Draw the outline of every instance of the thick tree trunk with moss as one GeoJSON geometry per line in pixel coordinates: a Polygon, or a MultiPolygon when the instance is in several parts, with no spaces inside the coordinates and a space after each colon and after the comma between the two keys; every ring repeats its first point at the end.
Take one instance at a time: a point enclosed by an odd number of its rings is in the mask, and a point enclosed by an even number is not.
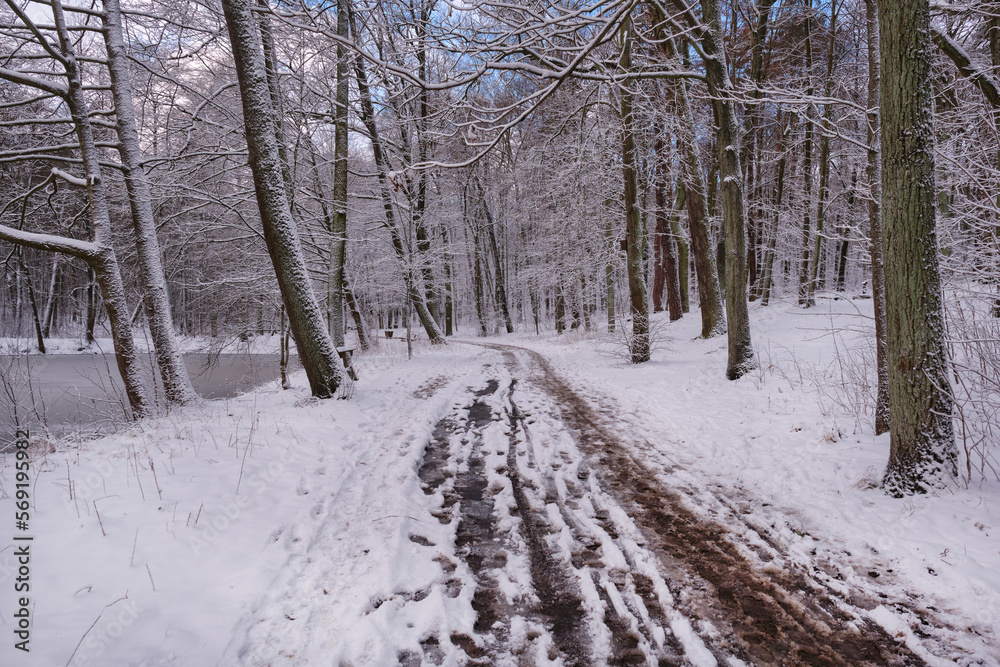
{"type": "Polygon", "coordinates": [[[899,496],[945,487],[950,477],[957,474],[957,458],[944,345],[944,321],[935,229],[935,209],[929,4],[927,0],[879,0],[881,86],[883,250],[885,261],[891,450],[883,485],[888,494],[899,496]]]}
{"type": "Polygon", "coordinates": [[[316,300],[302,254],[297,229],[291,215],[274,122],[274,111],[251,0],[222,0],[240,87],[249,157],[266,246],[273,265],[301,362],[308,378],[313,395],[322,398],[332,397],[340,383],[342,375],[335,348],[316,300]]]}

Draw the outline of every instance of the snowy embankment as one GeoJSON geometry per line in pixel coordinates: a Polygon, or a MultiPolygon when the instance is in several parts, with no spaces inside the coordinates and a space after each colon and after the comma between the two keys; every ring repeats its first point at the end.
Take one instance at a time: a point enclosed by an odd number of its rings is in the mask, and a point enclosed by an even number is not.
{"type": "MultiPolygon", "coordinates": [[[[484,364],[499,364],[499,353],[454,343],[442,350],[421,346],[408,362],[398,341],[384,341],[380,351],[360,359],[360,380],[350,401],[310,400],[302,372],[292,377],[297,388],[283,392],[272,384],[246,396],[186,408],[101,441],[33,443],[30,584],[31,654],[14,650],[14,546],[0,552],[1,665],[172,665],[257,664],[265,654],[273,664],[389,664],[433,633],[469,633],[474,621],[468,576],[445,571],[455,554],[448,527],[437,520],[435,496],[422,492],[418,474],[424,447],[442,416],[472,400],[467,388],[484,386],[484,364]],[[449,589],[455,576],[462,579],[459,593],[449,589]],[[277,635],[282,646],[264,647],[277,635]]],[[[748,554],[762,538],[783,548],[791,565],[820,569],[832,586],[855,589],[887,602],[870,610],[870,617],[934,664],[920,644],[920,618],[891,607],[892,599],[905,599],[943,629],[934,633],[992,665],[1000,627],[1000,521],[996,516],[1000,482],[957,482],[946,492],[902,500],[889,499],[875,487],[887,456],[888,441],[843,409],[856,395],[836,388],[852,367],[838,364],[832,350],[859,358],[870,326],[865,301],[825,301],[809,312],[782,304],[751,312],[762,369],[735,383],[724,380],[725,339],[697,340],[697,313],[660,329],[667,339],[641,367],[625,364],[605,335],[505,335],[499,342],[538,349],[587,400],[619,417],[618,429],[668,486],[686,494],[693,510],[714,518],[743,540],[748,554]]],[[[14,534],[14,456],[7,455],[0,473],[0,518],[14,534]]]]}
{"type": "MultiPolygon", "coordinates": [[[[397,582],[384,577],[419,578],[419,563],[385,546],[404,538],[411,502],[422,498],[413,470],[438,413],[451,408],[451,396],[475,381],[466,349],[426,350],[409,363],[396,342],[391,354],[373,354],[359,366],[365,380],[351,400],[318,402],[309,398],[303,373],[296,375],[296,390],[282,392],[273,383],[243,397],[178,410],[166,417],[141,423],[126,434],[86,442],[33,443],[32,490],[30,588],[32,623],[29,655],[13,649],[14,580],[18,566],[10,546],[0,556],[2,588],[0,664],[74,665],[218,665],[229,642],[238,640],[242,618],[252,618],[257,601],[320,536],[328,536],[329,581],[310,582],[311,595],[342,591],[331,611],[334,618],[357,611],[355,598],[392,591],[397,582]],[[412,395],[427,378],[439,378],[440,389],[412,395]]],[[[8,455],[3,462],[0,514],[14,533],[14,459],[8,455]]],[[[315,600],[289,589],[297,598],[290,607],[308,609],[315,600]]]]}

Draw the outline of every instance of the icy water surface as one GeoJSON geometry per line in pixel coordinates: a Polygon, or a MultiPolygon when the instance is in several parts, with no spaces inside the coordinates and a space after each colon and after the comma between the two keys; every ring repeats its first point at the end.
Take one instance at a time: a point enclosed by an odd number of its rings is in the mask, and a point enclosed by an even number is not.
{"type": "MultiPolygon", "coordinates": [[[[127,402],[114,355],[109,353],[89,354],[0,356],[0,427],[12,432],[15,427],[38,429],[43,422],[53,434],[64,434],[78,429],[86,433],[108,432],[124,419],[127,402]]],[[[279,377],[279,356],[275,354],[244,354],[185,354],[184,359],[195,388],[202,397],[211,399],[231,397],[279,377]]],[[[162,386],[157,383],[157,403],[163,403],[162,386]]],[[[292,370],[299,369],[297,358],[292,358],[292,370]]],[[[146,366],[151,373],[152,362],[150,358],[146,366]]]]}

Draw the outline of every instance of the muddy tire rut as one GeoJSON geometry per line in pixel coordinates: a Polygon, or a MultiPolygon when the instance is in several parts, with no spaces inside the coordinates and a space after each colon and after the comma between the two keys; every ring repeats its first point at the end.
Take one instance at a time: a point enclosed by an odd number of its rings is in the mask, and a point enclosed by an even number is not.
{"type": "MultiPolygon", "coordinates": [[[[470,402],[440,421],[425,449],[419,475],[426,494],[441,492],[440,522],[455,524],[457,565],[473,583],[474,636],[454,635],[449,640],[467,656],[469,665],[535,665],[560,661],[565,665],[673,665],[736,664],[732,660],[761,665],[920,665],[925,663],[857,611],[855,599],[849,602],[802,569],[763,568],[746,560],[722,528],[696,515],[619,441],[612,425],[554,373],[542,355],[511,346],[483,345],[501,352],[505,364],[485,366],[486,386],[470,388],[470,402]]],[[[437,645],[425,647],[423,662],[438,665],[441,652],[437,645]]]]}

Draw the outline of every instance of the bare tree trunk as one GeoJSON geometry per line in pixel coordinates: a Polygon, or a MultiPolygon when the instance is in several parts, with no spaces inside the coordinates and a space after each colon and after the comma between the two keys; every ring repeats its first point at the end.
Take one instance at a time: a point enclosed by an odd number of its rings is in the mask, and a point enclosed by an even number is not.
{"type": "MultiPolygon", "coordinates": [[[[830,161],[830,131],[832,127],[833,111],[833,103],[824,103],[823,120],[823,134],[821,138],[819,195],[817,204],[816,225],[807,300],[812,305],[815,301],[815,294],[820,278],[820,266],[824,251],[824,229],[829,193],[830,161]]],[[[839,10],[836,0],[831,0],[831,10],[829,27],[830,41],[828,52],[825,88],[824,92],[826,99],[831,99],[833,94],[833,73],[836,53],[837,21],[839,10]]]]}
{"type": "MultiPolygon", "coordinates": [[[[838,213],[837,222],[838,245],[837,248],[837,264],[836,291],[841,292],[845,292],[846,273],[850,246],[848,235],[848,230],[841,226],[841,218],[838,213]]],[[[848,197],[847,206],[848,215],[853,219],[854,208],[856,199],[858,175],[858,168],[853,168],[852,173],[850,193],[848,197]]]]}
{"type": "Polygon", "coordinates": [[[88,281],[86,291],[86,311],[83,336],[85,346],[91,346],[95,341],[95,330],[97,315],[97,303],[96,278],[93,268],[88,265],[87,272],[88,281]]]}
{"type": "Polygon", "coordinates": [[[42,330],[43,337],[47,338],[51,335],[51,330],[54,324],[56,309],[57,293],[62,263],[58,255],[53,261],[50,282],[43,319],[42,330]]]}
{"type": "Polygon", "coordinates": [[[289,348],[288,331],[286,325],[286,317],[284,305],[282,305],[280,311],[279,348],[280,352],[279,359],[279,369],[281,386],[283,390],[291,389],[291,385],[288,374],[289,356],[289,348]]]}
{"type": "MultiPolygon", "coordinates": [[[[633,95],[627,82],[621,86],[622,158],[626,220],[627,267],[631,312],[633,320],[630,353],[632,363],[640,363],[650,360],[649,318],[647,298],[643,267],[643,255],[644,237],[637,207],[636,149],[634,133],[633,95]]],[[[631,71],[631,22],[627,19],[622,28],[622,50],[619,63],[621,71],[631,71]]]]}
{"type": "MultiPolygon", "coordinates": [[[[764,67],[764,43],[766,39],[770,12],[776,0],[761,0],[755,5],[756,21],[753,34],[750,77],[752,87],[750,95],[752,101],[746,113],[745,167],[747,176],[747,189],[751,188],[751,179],[759,172],[758,137],[761,116],[760,101],[763,97],[762,85],[766,77],[766,71],[764,67]]],[[[747,252],[748,278],[751,301],[760,295],[761,271],[758,261],[763,223],[760,219],[760,208],[749,207],[747,228],[749,233],[747,252]]]]}
{"type": "Polygon", "coordinates": [[[708,210],[705,197],[706,187],[695,137],[694,121],[685,83],[680,81],[675,88],[675,107],[679,117],[677,131],[683,169],[685,207],[688,214],[691,249],[693,253],[697,281],[702,322],[701,337],[708,338],[724,333],[726,328],[716,266],[708,230],[708,210]]]}
{"type": "Polygon", "coordinates": [[[562,287],[561,279],[557,281],[555,288],[555,305],[554,303],[555,326],[557,334],[562,334],[565,329],[565,319],[566,313],[564,295],[562,287]]]}
{"type": "Polygon", "coordinates": [[[302,365],[306,372],[313,395],[322,398],[332,397],[341,381],[341,371],[334,346],[316,300],[301,251],[297,228],[291,216],[276,131],[273,118],[275,114],[250,0],[222,0],[240,86],[251,170],[253,174],[265,242],[272,261],[302,365]]]}
{"type": "MultiPolygon", "coordinates": [[[[425,288],[425,295],[428,311],[433,320],[440,321],[438,305],[434,287],[434,273],[431,261],[431,238],[428,233],[426,219],[427,187],[428,172],[420,169],[417,174],[417,189],[415,202],[413,207],[417,250],[421,266],[421,275],[425,288]]],[[[415,9],[414,16],[418,43],[416,49],[416,55],[418,63],[418,75],[422,81],[428,80],[427,45],[427,24],[430,19],[431,4],[421,1],[419,15],[415,9]]],[[[415,126],[418,155],[416,160],[422,164],[427,162],[429,149],[426,124],[429,113],[429,96],[427,88],[421,88],[418,93],[418,103],[419,111],[415,126]]]]}
{"type": "MultiPolygon", "coordinates": [[[[334,114],[334,129],[335,133],[333,195],[332,200],[333,212],[327,212],[314,146],[310,139],[309,146],[325,216],[329,218],[330,245],[328,271],[328,326],[335,345],[339,347],[345,345],[344,302],[346,283],[345,269],[346,259],[348,155],[348,103],[349,87],[348,54],[344,45],[338,42],[336,49],[337,60],[336,69],[336,96],[334,114]]],[[[347,0],[337,0],[337,35],[343,39],[348,38],[349,28],[347,0]]]]}
{"type": "Polygon", "coordinates": [[[911,0],[903,4],[893,0],[879,0],[881,87],[883,238],[889,362],[890,455],[883,483],[886,492],[897,497],[946,487],[950,478],[957,475],[957,457],[944,344],[945,331],[935,229],[934,156],[933,150],[930,18],[929,0],[911,0]]]}
{"type": "Polygon", "coordinates": [[[514,328],[510,314],[505,284],[505,275],[502,258],[496,236],[494,220],[485,197],[485,193],[480,185],[479,190],[480,202],[485,218],[486,233],[491,255],[494,263],[496,279],[495,292],[495,298],[501,313],[507,333],[514,333],[514,328]]]}
{"type": "Polygon", "coordinates": [[[345,279],[343,290],[348,306],[354,320],[359,342],[359,345],[362,350],[370,350],[373,346],[373,341],[358,302],[353,291],[345,279]]]}
{"type": "Polygon", "coordinates": [[[868,207],[870,230],[870,246],[872,278],[872,291],[875,323],[877,386],[877,394],[875,410],[875,431],[877,435],[889,431],[890,425],[889,394],[889,380],[886,313],[885,272],[883,253],[882,214],[882,185],[879,112],[880,62],[878,12],[875,0],[865,0],[869,68],[867,112],[867,165],[866,170],[870,191],[868,207]]]}
{"type": "MultiPolygon", "coordinates": [[[[479,336],[486,336],[488,332],[485,311],[485,301],[483,271],[479,237],[474,219],[467,219],[468,226],[472,228],[472,255],[470,259],[474,297],[477,319],[479,326],[479,336]]],[[[463,189],[464,212],[468,210],[466,193],[468,189],[463,189]]]]}
{"type": "MultiPolygon", "coordinates": [[[[437,323],[428,309],[420,275],[412,266],[411,258],[412,252],[407,248],[396,220],[388,174],[389,168],[380,137],[375,117],[374,105],[362,58],[356,58],[355,63],[355,71],[360,100],[361,119],[368,133],[372,146],[372,153],[377,168],[380,194],[382,200],[386,223],[394,250],[403,268],[405,287],[408,296],[429,339],[432,344],[445,344],[446,340],[437,323]]],[[[349,17],[351,21],[351,32],[357,34],[351,7],[348,1],[349,17]]]]}
{"type": "MultiPolygon", "coordinates": [[[[666,229],[666,219],[657,209],[656,224],[653,237],[653,284],[652,293],[653,313],[659,313],[665,309],[664,302],[666,277],[664,267],[663,249],[664,243],[662,236],[668,233],[666,229]]],[[[657,189],[656,196],[661,195],[657,189]]]]}
{"type": "MultiPolygon", "coordinates": [[[[807,106],[804,127],[805,134],[804,151],[804,212],[802,228],[803,236],[799,275],[799,305],[808,308],[814,304],[809,287],[809,271],[813,172],[812,156],[813,148],[813,134],[814,130],[810,112],[811,101],[807,106]]],[[[811,99],[815,92],[813,87],[812,78],[813,59],[811,34],[812,30],[812,20],[810,16],[805,23],[805,62],[807,86],[806,94],[811,99]]],[[[811,12],[811,0],[806,0],[806,9],[811,12]]]]}
{"type": "MultiPolygon", "coordinates": [[[[665,287],[670,321],[676,321],[682,317],[679,281],[676,257],[674,253],[669,217],[674,212],[670,210],[667,183],[667,162],[665,152],[665,144],[662,138],[662,129],[657,129],[656,150],[658,161],[656,179],[654,186],[654,198],[656,206],[656,223],[654,240],[655,258],[655,266],[659,276],[660,298],[661,303],[665,287]]],[[[656,303],[656,292],[654,287],[654,303],[656,303]]]]}
{"type": "Polygon", "coordinates": [[[671,233],[676,243],[677,249],[677,266],[679,294],[681,313],[690,312],[690,290],[689,286],[690,262],[689,245],[680,226],[680,212],[686,208],[685,189],[682,182],[679,178],[676,188],[676,201],[669,220],[671,233]]]}
{"type": "Polygon", "coordinates": [[[116,362],[124,383],[129,403],[135,417],[145,416],[153,411],[139,357],[135,347],[124,287],[112,243],[109,212],[97,150],[81,80],[60,0],[53,0],[52,7],[68,82],[67,104],[71,113],[80,147],[87,185],[90,223],[95,247],[85,258],[93,269],[100,288],[115,344],[116,362]]]}
{"type": "Polygon", "coordinates": [[[787,160],[786,143],[792,128],[791,117],[790,115],[786,126],[779,140],[777,151],[780,156],[778,164],[771,226],[771,230],[765,255],[761,294],[761,305],[765,306],[769,304],[773,282],[773,269],[779,225],[780,211],[783,199],[784,183],[787,160]]]}
{"type": "Polygon", "coordinates": [[[745,224],[746,220],[742,173],[739,156],[739,140],[732,99],[735,95],[725,68],[726,57],[722,39],[721,8],[719,0],[703,0],[702,9],[709,28],[702,35],[702,47],[707,57],[705,61],[706,78],[711,99],[716,126],[716,142],[721,183],[722,209],[726,242],[726,311],[728,326],[728,357],[726,375],[729,380],[737,379],[756,366],[750,334],[746,277],[746,247],[745,224]]]}
{"type": "Polygon", "coordinates": [[[21,248],[18,248],[18,259],[27,289],[34,328],[39,353],[45,354],[46,352],[43,333],[38,311],[36,296],[30,274],[23,260],[21,248]]]}
{"type": "Polygon", "coordinates": [[[143,301],[167,402],[185,404],[198,399],[187,372],[174,329],[168,289],[163,270],[152,207],[152,199],[148,182],[143,166],[132,96],[132,89],[128,58],[122,32],[122,15],[119,0],[103,0],[104,10],[102,17],[102,31],[108,55],[112,95],[114,100],[116,124],[125,185],[128,195],[139,267],[144,295],[143,301]]]}
{"type": "Polygon", "coordinates": [[[451,252],[448,249],[448,240],[446,228],[441,227],[442,241],[442,247],[445,248],[444,269],[444,276],[445,280],[444,284],[445,328],[445,335],[448,336],[454,335],[455,330],[454,323],[454,311],[451,252]]]}
{"type": "Polygon", "coordinates": [[[614,333],[616,329],[616,298],[614,278],[614,259],[616,250],[614,241],[613,230],[613,224],[610,216],[606,218],[605,229],[605,238],[608,256],[605,262],[605,285],[607,305],[607,324],[609,333],[614,333]]]}

